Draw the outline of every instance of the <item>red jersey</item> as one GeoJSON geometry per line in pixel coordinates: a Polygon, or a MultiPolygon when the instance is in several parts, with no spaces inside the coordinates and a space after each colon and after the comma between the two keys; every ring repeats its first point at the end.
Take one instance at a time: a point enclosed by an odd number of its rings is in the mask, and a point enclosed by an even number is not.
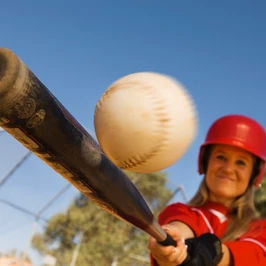
{"type": "MultiPolygon", "coordinates": [[[[221,238],[225,232],[228,222],[228,209],[224,206],[220,204],[212,202],[209,202],[204,205],[199,207],[194,207],[179,203],[175,203],[168,206],[159,216],[159,223],[162,225],[167,224],[173,221],[181,221],[188,225],[193,231],[196,237],[208,232],[214,234],[218,237],[221,238]]],[[[266,266],[266,220],[259,219],[250,223],[250,230],[235,241],[231,241],[223,242],[230,250],[234,261],[233,266],[266,266]]],[[[155,266],[158,265],[151,257],[151,264],[155,266]]]]}

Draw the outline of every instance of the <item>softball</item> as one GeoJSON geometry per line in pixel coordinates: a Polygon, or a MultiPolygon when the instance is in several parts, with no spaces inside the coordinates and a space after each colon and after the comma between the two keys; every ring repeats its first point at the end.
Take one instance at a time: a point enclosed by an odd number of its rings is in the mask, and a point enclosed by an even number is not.
{"type": "Polygon", "coordinates": [[[94,126],[97,139],[103,151],[110,160],[117,166],[122,169],[137,172],[147,173],[159,171],[172,165],[187,152],[195,137],[197,132],[198,120],[197,111],[190,95],[183,85],[173,78],[169,76],[157,73],[149,72],[140,72],[128,75],[121,78],[114,82],[103,94],[96,105],[94,115],[94,126]]]}

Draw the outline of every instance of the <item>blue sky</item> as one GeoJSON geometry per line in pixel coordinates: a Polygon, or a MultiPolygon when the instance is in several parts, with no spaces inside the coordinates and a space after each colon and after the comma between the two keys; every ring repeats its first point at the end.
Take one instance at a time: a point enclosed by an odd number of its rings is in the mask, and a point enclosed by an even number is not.
{"type": "MultiPolygon", "coordinates": [[[[80,1],[31,1],[7,0],[1,2],[0,19],[1,31],[0,46],[9,48],[14,51],[74,116],[82,124],[93,133],[93,115],[96,102],[109,85],[117,79],[128,74],[141,71],[153,71],[171,75],[185,85],[194,99],[199,114],[199,127],[197,136],[189,150],[177,163],[165,170],[169,177],[169,183],[172,187],[183,184],[189,197],[194,194],[201,179],[197,172],[197,158],[199,147],[203,141],[208,127],[218,117],[232,112],[252,116],[266,127],[265,111],[266,59],[266,1],[247,1],[147,1],[80,1]]],[[[0,189],[0,199],[5,199],[24,207],[36,213],[59,191],[68,183],[32,154],[19,169],[0,189]]],[[[21,250],[25,248],[34,219],[18,211],[0,203],[0,251],[6,251],[13,247],[21,250]]],[[[0,162],[1,180],[28,151],[6,133],[0,135],[1,149],[2,153],[0,162]]],[[[71,188],[43,214],[44,218],[64,209],[77,193],[76,188],[71,188]]],[[[31,255],[36,266],[40,266],[40,259],[32,250],[31,255]]]]}

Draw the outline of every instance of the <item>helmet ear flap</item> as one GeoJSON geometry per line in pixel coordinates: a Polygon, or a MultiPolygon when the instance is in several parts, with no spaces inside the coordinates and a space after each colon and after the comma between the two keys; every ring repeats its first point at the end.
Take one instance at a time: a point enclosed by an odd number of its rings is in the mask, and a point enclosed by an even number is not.
{"type": "Polygon", "coordinates": [[[202,174],[206,174],[208,166],[209,159],[211,154],[212,148],[213,145],[206,145],[202,147],[200,156],[200,160],[199,165],[201,175],[202,174]]]}
{"type": "Polygon", "coordinates": [[[263,178],[265,165],[264,161],[263,161],[258,157],[256,156],[255,160],[251,177],[250,181],[250,185],[256,185],[254,186],[259,187],[261,182],[263,178]]]}

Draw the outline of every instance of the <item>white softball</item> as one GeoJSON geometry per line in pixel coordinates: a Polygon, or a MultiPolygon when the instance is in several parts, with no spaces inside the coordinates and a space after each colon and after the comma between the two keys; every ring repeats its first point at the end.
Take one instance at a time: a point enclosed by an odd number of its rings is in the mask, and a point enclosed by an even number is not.
{"type": "Polygon", "coordinates": [[[176,162],[179,158],[185,154],[196,136],[198,123],[198,118],[196,109],[191,97],[186,89],[177,81],[171,77],[162,74],[150,72],[139,72],[122,77],[113,83],[103,94],[95,107],[94,120],[95,131],[99,144],[104,152],[111,161],[121,169],[137,172],[144,172],[146,173],[159,171],[168,167],[176,162]]]}

